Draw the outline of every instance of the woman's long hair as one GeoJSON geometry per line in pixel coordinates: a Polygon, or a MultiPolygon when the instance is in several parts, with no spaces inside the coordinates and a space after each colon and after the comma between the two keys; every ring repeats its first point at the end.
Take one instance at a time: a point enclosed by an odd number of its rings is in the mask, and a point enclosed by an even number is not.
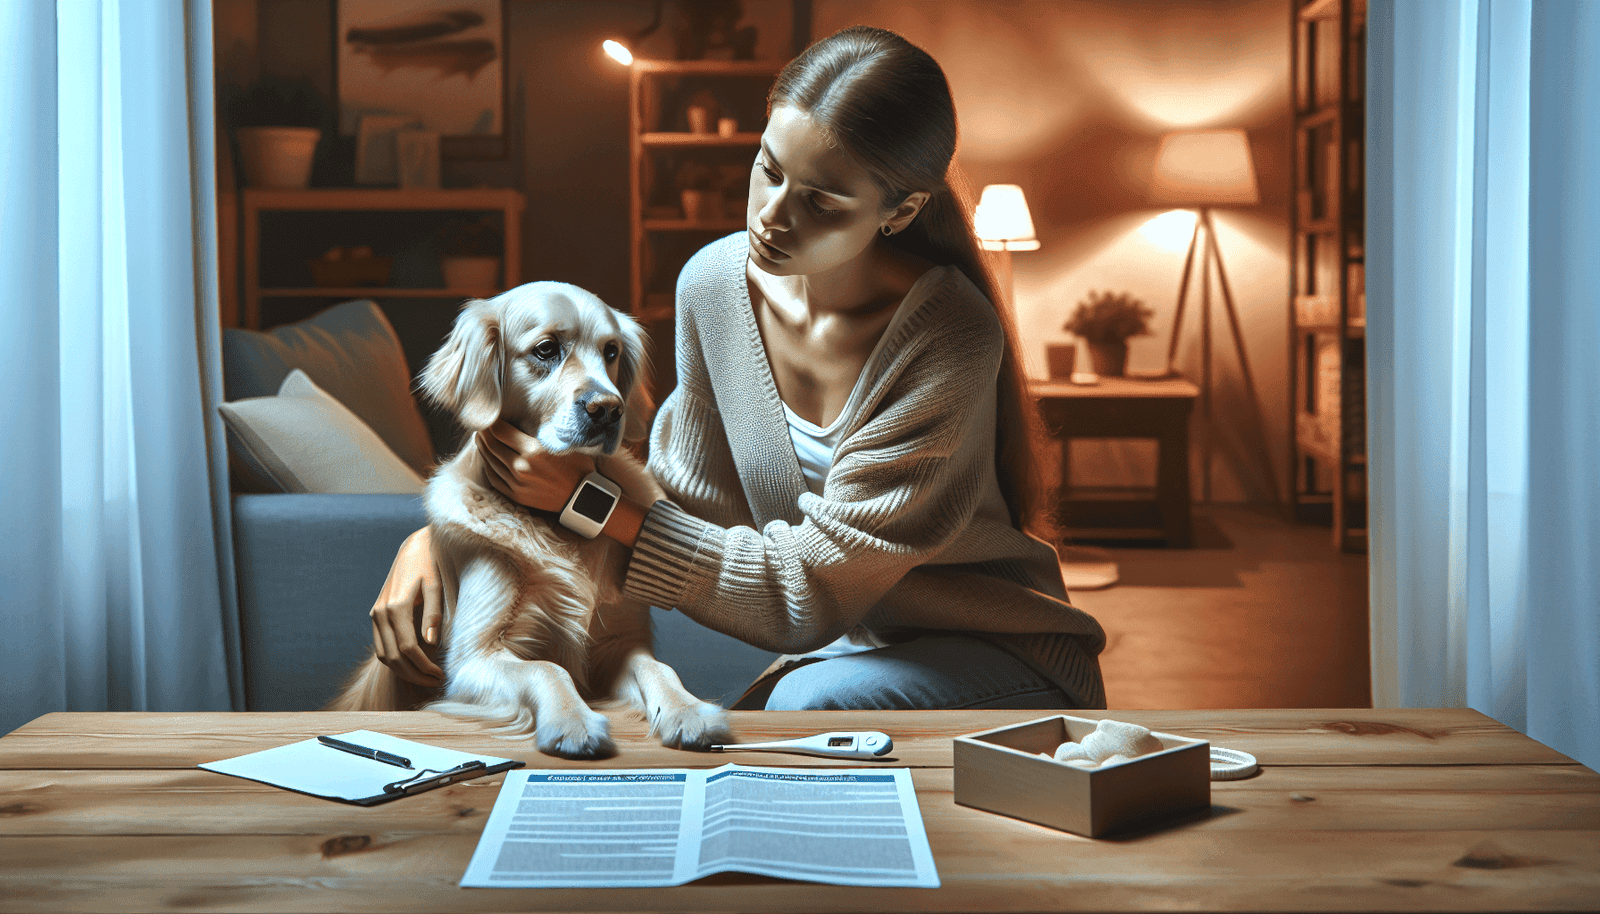
{"type": "Polygon", "coordinates": [[[1057,536],[1054,514],[1045,503],[1050,487],[1043,474],[1039,452],[1047,436],[1035,401],[1029,396],[1017,348],[1014,319],[1000,298],[972,228],[965,187],[952,187],[951,166],[957,143],[957,122],[952,97],[943,71],[930,55],[891,31],[865,26],[847,28],[811,45],[780,72],[767,98],[768,114],[777,105],[790,105],[812,117],[870,174],[889,208],[900,205],[912,192],[927,191],[931,197],[907,229],[881,241],[940,265],[956,265],[994,306],[1005,336],[998,391],[996,461],[997,476],[1015,525],[1053,543],[1057,536]]]}

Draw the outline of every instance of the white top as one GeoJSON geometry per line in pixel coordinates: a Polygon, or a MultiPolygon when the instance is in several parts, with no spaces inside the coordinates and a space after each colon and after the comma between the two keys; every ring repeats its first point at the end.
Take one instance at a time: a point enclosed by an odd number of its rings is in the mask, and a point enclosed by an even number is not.
{"type": "MultiPolygon", "coordinates": [[[[798,415],[785,402],[783,406],[798,461],[809,490],[815,494],[821,495],[838,443],[842,437],[843,419],[854,412],[864,391],[862,380],[867,374],[864,366],[845,405],[827,428],[820,427],[798,415]]],[[[884,342],[915,307],[906,304],[916,300],[920,288],[935,274],[942,272],[936,267],[924,273],[904,296],[866,363],[870,365],[878,356],[884,342]]],[[[883,643],[874,638],[864,643],[852,639],[848,633],[827,646],[800,656],[825,658],[882,647],[883,643]]]]}
{"type": "Polygon", "coordinates": [[[868,373],[864,368],[877,358],[884,344],[907,315],[913,311],[920,292],[933,276],[942,274],[942,268],[934,267],[920,276],[903,298],[859,374],[845,405],[827,428],[819,427],[795,413],[785,401],[783,406],[797,458],[809,491],[821,495],[838,443],[842,437],[843,419],[854,412],[865,391],[863,381],[868,373]]]}

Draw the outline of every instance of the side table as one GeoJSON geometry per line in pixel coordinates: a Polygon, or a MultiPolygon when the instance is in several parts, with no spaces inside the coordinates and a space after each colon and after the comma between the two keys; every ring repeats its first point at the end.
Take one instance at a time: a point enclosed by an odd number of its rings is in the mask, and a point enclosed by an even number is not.
{"type": "Polygon", "coordinates": [[[1186,548],[1192,544],[1192,517],[1189,472],[1189,418],[1199,391],[1194,384],[1181,378],[1141,379],[1101,377],[1098,384],[1080,385],[1058,380],[1030,381],[1030,391],[1037,400],[1051,434],[1062,443],[1061,520],[1069,536],[1090,539],[1164,539],[1169,546],[1186,548]],[[1074,488],[1071,481],[1070,441],[1076,438],[1149,438],[1158,441],[1157,481],[1151,497],[1129,498],[1125,490],[1098,493],[1074,488]]]}

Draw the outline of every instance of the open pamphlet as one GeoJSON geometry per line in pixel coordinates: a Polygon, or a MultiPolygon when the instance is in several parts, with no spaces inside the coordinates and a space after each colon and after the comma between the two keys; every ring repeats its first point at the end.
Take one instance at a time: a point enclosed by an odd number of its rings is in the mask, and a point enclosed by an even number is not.
{"type": "Polygon", "coordinates": [[[812,769],[758,768],[730,764],[716,769],[524,770],[508,774],[462,881],[463,887],[639,887],[680,885],[714,873],[734,871],[831,884],[938,888],[940,884],[908,769],[812,769]]]}
{"type": "Polygon", "coordinates": [[[367,730],[359,730],[334,736],[309,739],[221,761],[199,764],[200,768],[255,781],[322,798],[369,806],[460,781],[523,766],[523,762],[442,748],[367,730]],[[357,754],[355,750],[366,750],[389,761],[357,754]]]}

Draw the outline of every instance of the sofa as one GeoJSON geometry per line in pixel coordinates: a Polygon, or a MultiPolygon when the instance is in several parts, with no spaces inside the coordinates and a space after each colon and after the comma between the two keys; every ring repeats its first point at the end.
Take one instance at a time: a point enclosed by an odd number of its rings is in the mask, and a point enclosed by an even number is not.
{"type": "MultiPolygon", "coordinates": [[[[370,610],[402,539],[427,522],[419,491],[431,467],[458,444],[460,429],[424,409],[414,396],[414,378],[393,327],[375,301],[363,300],[338,304],[302,321],[264,331],[224,330],[224,423],[228,436],[234,545],[247,709],[254,711],[321,709],[371,648],[370,610]]],[[[776,656],[696,624],[677,612],[652,610],[657,655],[676,669],[688,690],[703,698],[730,704],[776,656]]]]}

